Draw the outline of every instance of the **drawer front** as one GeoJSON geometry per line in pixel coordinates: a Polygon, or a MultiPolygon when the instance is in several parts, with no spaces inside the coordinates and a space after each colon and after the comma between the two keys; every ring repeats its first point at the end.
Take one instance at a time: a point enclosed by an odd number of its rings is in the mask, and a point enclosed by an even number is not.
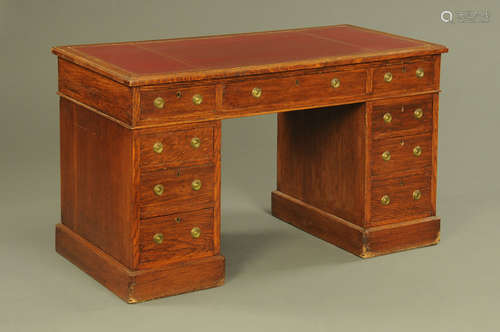
{"type": "Polygon", "coordinates": [[[139,137],[140,143],[140,166],[142,170],[146,170],[187,165],[202,164],[206,164],[213,161],[214,157],[214,127],[203,127],[188,130],[168,131],[157,133],[143,134],[139,137]]]}
{"type": "Polygon", "coordinates": [[[168,203],[168,205],[177,207],[177,209],[190,207],[196,205],[210,203],[214,202],[215,166],[203,166],[201,167],[179,168],[146,173],[141,175],[140,196],[141,205],[164,203],[168,203]]]}
{"type": "Polygon", "coordinates": [[[214,249],[214,237],[213,208],[195,211],[178,213],[162,217],[145,220],[140,221],[139,249],[140,253],[139,266],[141,268],[156,265],[160,262],[162,263],[195,258],[212,254],[214,249]]]}
{"type": "Polygon", "coordinates": [[[404,98],[392,99],[374,102],[371,114],[372,132],[374,137],[396,136],[403,134],[431,132],[433,121],[433,95],[426,95],[424,96],[410,97],[404,98]]]}
{"type": "Polygon", "coordinates": [[[431,194],[431,173],[429,169],[425,174],[419,175],[404,176],[395,178],[376,180],[372,182],[371,199],[371,215],[370,224],[373,225],[404,221],[419,218],[427,217],[432,215],[431,194]]]}
{"type": "Polygon", "coordinates": [[[434,62],[431,58],[423,60],[419,60],[403,63],[392,63],[376,68],[373,72],[373,95],[392,93],[396,91],[404,90],[408,92],[413,91],[419,91],[433,89],[434,85],[434,62]]]}
{"type": "Polygon", "coordinates": [[[432,166],[432,134],[425,134],[423,135],[397,138],[374,140],[371,145],[371,170],[372,176],[379,176],[383,175],[388,176],[410,170],[418,170],[432,166]]]}
{"type": "MultiPolygon", "coordinates": [[[[288,77],[261,79],[249,79],[239,82],[228,83],[224,86],[222,107],[224,111],[243,109],[257,109],[264,106],[274,106],[277,108],[293,108],[297,106],[302,106],[318,104],[326,105],[332,100],[355,96],[360,96],[366,94],[366,82],[367,74],[365,70],[357,71],[341,71],[325,73],[301,75],[288,77]]],[[[269,111],[269,108],[263,108],[262,111],[269,111]]]]}
{"type": "Polygon", "coordinates": [[[140,103],[141,107],[139,123],[171,122],[185,120],[202,119],[215,113],[215,86],[198,86],[196,87],[162,88],[143,87],[140,91],[140,103]]]}

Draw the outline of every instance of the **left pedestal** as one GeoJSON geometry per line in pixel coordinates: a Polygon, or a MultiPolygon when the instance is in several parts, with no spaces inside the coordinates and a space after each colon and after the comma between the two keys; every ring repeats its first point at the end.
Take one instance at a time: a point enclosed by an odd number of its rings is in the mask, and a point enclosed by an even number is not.
{"type": "MultiPolygon", "coordinates": [[[[114,110],[110,92],[106,103],[100,101],[90,90],[105,94],[107,83],[115,89],[117,84],[72,64],[60,62],[60,87],[61,223],[56,226],[56,248],[59,253],[129,303],[138,302],[221,285],[225,277],[224,257],[220,255],[220,121],[176,124],[158,121],[155,125],[139,126],[121,121],[112,116],[114,110]],[[90,83],[101,88],[92,90],[90,83]],[[102,112],[94,106],[102,107],[107,113],[102,112]]],[[[192,105],[192,94],[198,93],[196,87],[177,96],[175,88],[162,89],[153,92],[169,102],[172,93],[179,104],[185,97],[192,105]]],[[[117,103],[116,108],[122,107],[124,103],[117,103]]],[[[151,102],[148,107],[157,107],[151,102]]]]}

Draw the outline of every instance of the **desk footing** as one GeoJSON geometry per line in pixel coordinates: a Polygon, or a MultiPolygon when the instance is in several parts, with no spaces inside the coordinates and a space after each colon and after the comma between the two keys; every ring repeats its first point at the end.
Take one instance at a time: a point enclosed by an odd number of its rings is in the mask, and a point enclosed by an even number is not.
{"type": "Polygon", "coordinates": [[[56,224],[56,251],[128,303],[135,303],[172,295],[219,286],[224,283],[225,271],[225,260],[223,256],[219,255],[170,264],[161,268],[135,271],[131,270],[62,224],[56,224]]]}
{"type": "Polygon", "coordinates": [[[428,246],[437,244],[440,239],[440,218],[434,216],[430,217],[381,226],[366,228],[356,225],[279,191],[273,191],[272,196],[272,215],[308,233],[335,245],[363,258],[367,258],[404,250],[428,246]]]}

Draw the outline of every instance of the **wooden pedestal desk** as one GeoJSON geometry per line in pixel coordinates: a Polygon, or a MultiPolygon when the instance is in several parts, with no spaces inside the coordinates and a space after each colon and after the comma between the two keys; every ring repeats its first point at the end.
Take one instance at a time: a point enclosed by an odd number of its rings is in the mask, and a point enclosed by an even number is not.
{"type": "Polygon", "coordinates": [[[436,174],[440,57],[447,47],[348,25],[337,26],[194,38],[56,47],[51,50],[58,56],[60,109],[61,191],[61,223],[56,226],[56,250],[128,303],[132,303],[222,285],[225,275],[224,257],[220,253],[220,156],[222,119],[278,112],[277,190],[272,193],[272,214],[278,218],[361,257],[368,257],[435,244],[439,241],[440,220],[436,215],[436,174]]]}

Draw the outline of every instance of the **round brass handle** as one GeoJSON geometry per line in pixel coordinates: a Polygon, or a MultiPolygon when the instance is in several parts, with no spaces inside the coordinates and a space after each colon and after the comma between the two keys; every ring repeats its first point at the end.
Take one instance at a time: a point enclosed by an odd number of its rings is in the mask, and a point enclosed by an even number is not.
{"type": "Polygon", "coordinates": [[[389,113],[385,113],[383,116],[383,120],[387,123],[391,123],[392,121],[392,115],[389,113]]]}
{"type": "Polygon", "coordinates": [[[194,137],[191,139],[191,143],[190,143],[192,147],[196,149],[200,147],[201,143],[201,141],[198,137],[194,137]]]}
{"type": "Polygon", "coordinates": [[[160,109],[164,108],[165,102],[165,101],[162,97],[158,97],[154,99],[153,103],[156,108],[160,109]]]}
{"type": "Polygon", "coordinates": [[[384,78],[385,82],[391,82],[393,78],[393,76],[391,72],[387,72],[384,74],[384,78]]]}
{"type": "Polygon", "coordinates": [[[161,184],[156,184],[153,188],[154,193],[158,196],[161,196],[164,192],[164,186],[161,184]]]}
{"type": "Polygon", "coordinates": [[[161,233],[155,233],[153,237],[153,241],[158,244],[161,244],[162,243],[164,239],[164,235],[161,233]]]}
{"type": "Polygon", "coordinates": [[[199,94],[195,94],[192,99],[194,104],[196,105],[200,105],[202,103],[203,99],[201,95],[199,94]]]}
{"type": "Polygon", "coordinates": [[[340,87],[340,80],[337,78],[333,78],[331,81],[331,85],[333,88],[337,88],[340,87]]]}
{"type": "Polygon", "coordinates": [[[196,178],[193,182],[192,180],[191,186],[194,191],[197,191],[201,189],[202,185],[202,184],[201,180],[197,179],[196,178]]]}
{"type": "Polygon", "coordinates": [[[251,92],[252,96],[256,98],[260,98],[262,94],[262,89],[258,87],[254,87],[251,92]]]}
{"type": "Polygon", "coordinates": [[[418,157],[421,156],[422,152],[422,148],[419,146],[415,146],[413,150],[413,154],[418,157]]]}
{"type": "Polygon", "coordinates": [[[163,144],[160,142],[155,142],[153,146],[153,150],[154,152],[159,154],[163,152],[163,144]]]}
{"type": "Polygon", "coordinates": [[[381,198],[381,204],[385,205],[389,205],[391,201],[389,196],[387,195],[383,195],[381,198]]]}
{"type": "Polygon", "coordinates": [[[195,238],[199,238],[201,234],[201,229],[199,227],[195,227],[193,228],[192,228],[190,232],[192,237],[195,238]]]}
{"type": "Polygon", "coordinates": [[[416,110],[415,108],[414,115],[416,119],[419,119],[423,117],[423,110],[421,108],[417,108],[416,110]]]}
{"type": "Polygon", "coordinates": [[[391,155],[390,151],[386,151],[382,153],[382,159],[386,161],[389,161],[391,159],[391,155]]]}
{"type": "Polygon", "coordinates": [[[416,71],[416,76],[417,78],[421,78],[424,77],[424,70],[422,68],[418,68],[416,71]]]}
{"type": "Polygon", "coordinates": [[[422,194],[420,190],[417,190],[413,191],[413,192],[412,196],[414,200],[420,200],[422,196],[422,194]]]}
{"type": "Polygon", "coordinates": [[[177,217],[174,219],[176,223],[180,223],[182,220],[182,218],[181,217],[177,217]]]}

